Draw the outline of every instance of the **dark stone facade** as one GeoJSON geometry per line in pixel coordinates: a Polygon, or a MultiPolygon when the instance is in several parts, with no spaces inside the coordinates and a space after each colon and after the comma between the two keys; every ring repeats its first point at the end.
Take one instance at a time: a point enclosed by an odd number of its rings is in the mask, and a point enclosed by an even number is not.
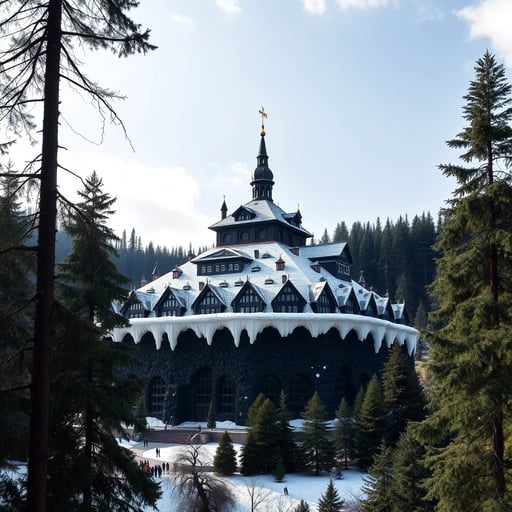
{"type": "MultiPolygon", "coordinates": [[[[381,372],[389,350],[384,343],[379,352],[375,355],[372,336],[361,342],[352,330],[342,341],[337,330],[333,329],[317,338],[312,338],[306,328],[299,328],[283,339],[274,328],[268,328],[259,334],[254,344],[250,344],[244,332],[237,348],[228,329],[217,331],[210,346],[190,330],[180,333],[175,351],[171,350],[167,339],[164,339],[160,350],[156,350],[153,336],[148,332],[134,349],[141,364],[138,372],[146,381],[146,401],[148,413],[176,423],[186,420],[195,421],[205,421],[210,403],[213,400],[217,420],[229,420],[244,424],[248,408],[261,391],[276,403],[281,389],[286,393],[288,406],[294,417],[299,417],[306,403],[316,389],[332,418],[342,397],[352,402],[361,384],[366,384],[373,375],[381,372]],[[151,381],[156,378],[166,387],[161,410],[152,410],[151,381]]],[[[127,335],[125,343],[131,339],[127,335]]]]}

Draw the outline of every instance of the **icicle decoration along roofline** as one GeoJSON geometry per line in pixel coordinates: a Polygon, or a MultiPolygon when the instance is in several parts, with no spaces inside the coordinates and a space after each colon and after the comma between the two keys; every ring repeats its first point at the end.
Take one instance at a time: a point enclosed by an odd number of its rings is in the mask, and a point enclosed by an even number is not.
{"type": "Polygon", "coordinates": [[[376,353],[380,350],[383,340],[389,348],[395,340],[401,345],[406,344],[409,355],[415,353],[419,332],[412,327],[376,318],[350,314],[282,313],[221,313],[215,314],[175,317],[164,317],[140,319],[130,319],[130,327],[113,329],[113,341],[121,341],[129,333],[138,344],[146,333],[151,333],[155,340],[157,350],[160,349],[163,335],[167,334],[172,351],[176,347],[179,334],[190,329],[200,338],[204,337],[210,346],[216,331],[227,328],[233,336],[234,342],[238,348],[242,331],[246,329],[251,345],[255,341],[258,334],[268,327],[274,327],[282,337],[286,337],[298,327],[305,327],[313,338],[326,333],[333,328],[337,329],[343,340],[352,329],[357,335],[359,340],[364,341],[370,334],[374,341],[374,349],[376,353]]]}

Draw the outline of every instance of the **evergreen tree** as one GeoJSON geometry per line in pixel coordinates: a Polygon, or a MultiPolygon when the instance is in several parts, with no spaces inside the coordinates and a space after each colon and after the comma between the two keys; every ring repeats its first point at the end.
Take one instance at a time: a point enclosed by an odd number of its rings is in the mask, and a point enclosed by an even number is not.
{"type": "Polygon", "coordinates": [[[476,63],[474,80],[470,83],[463,108],[463,116],[468,124],[448,145],[463,152],[460,156],[465,165],[440,165],[445,176],[455,178],[457,186],[444,212],[444,220],[436,247],[443,254],[438,261],[437,276],[433,285],[433,293],[438,305],[432,317],[438,327],[430,338],[430,370],[433,376],[433,386],[430,393],[432,413],[418,429],[419,435],[432,449],[426,459],[433,475],[428,481],[429,496],[438,500],[437,510],[455,512],[469,509],[490,511],[512,509],[512,495],[507,489],[508,465],[504,455],[505,426],[510,425],[509,416],[512,391],[512,325],[510,313],[512,309],[512,266],[510,257],[512,216],[512,189],[509,169],[512,155],[512,89],[507,80],[505,68],[487,51],[476,63]]]}
{"type": "MultiPolygon", "coordinates": [[[[363,512],[392,512],[395,510],[392,504],[391,493],[392,469],[391,456],[392,450],[383,440],[368,470],[368,476],[364,478],[363,492],[367,495],[363,502],[363,512]]],[[[396,510],[402,510],[400,505],[396,510]]],[[[405,510],[410,511],[406,507],[405,510]]]]}
{"type": "Polygon", "coordinates": [[[271,400],[263,397],[263,403],[259,396],[249,410],[251,425],[247,439],[242,452],[242,474],[247,475],[251,475],[259,473],[270,473],[276,466],[279,455],[279,426],[277,422],[277,415],[276,410],[271,400]]]}
{"type": "Polygon", "coordinates": [[[213,400],[210,403],[207,416],[207,428],[212,429],[216,428],[216,424],[215,411],[213,400]]]}
{"type": "Polygon", "coordinates": [[[116,236],[106,224],[115,200],[102,191],[102,180],[94,172],[85,182],[84,190],[79,191],[80,202],[71,210],[64,227],[73,237],[72,251],[58,268],[58,296],[61,302],[56,312],[56,334],[57,348],[53,361],[54,375],[51,392],[54,397],[50,411],[50,431],[47,510],[72,510],[75,506],[87,511],[92,508],[142,511],[145,505],[154,505],[159,494],[157,484],[140,471],[132,453],[119,446],[114,436],[115,431],[126,437],[123,425],[134,424],[141,429],[130,409],[140,384],[132,379],[123,379],[117,375],[121,367],[134,364],[126,348],[103,339],[112,328],[125,325],[125,320],[111,310],[112,301],[123,299],[126,280],[116,269],[112,259],[116,255],[112,243],[116,236]]]}
{"type": "Polygon", "coordinates": [[[36,128],[40,129],[42,138],[40,156],[31,160],[33,166],[38,166],[39,194],[38,217],[38,242],[36,276],[36,292],[38,299],[35,303],[33,338],[31,417],[29,441],[28,482],[28,508],[33,512],[44,511],[45,507],[50,375],[51,336],[53,327],[55,242],[58,188],[57,179],[59,140],[59,114],[67,109],[60,94],[63,86],[68,85],[81,95],[85,94],[98,109],[103,120],[109,118],[123,126],[110,102],[119,95],[100,87],[85,74],[82,64],[73,49],[110,49],[122,56],[154,49],[149,43],[149,31],[143,31],[126,13],[138,3],[128,0],[49,0],[44,2],[28,1],[1,2],[0,33],[3,37],[2,62],[0,69],[0,94],[3,119],[13,133],[28,132],[29,137],[36,128]],[[31,109],[39,101],[42,109],[31,109]]]}
{"type": "Polygon", "coordinates": [[[377,451],[385,432],[385,412],[380,384],[377,376],[374,376],[368,385],[360,411],[356,420],[356,442],[359,468],[365,470],[368,468],[374,455],[377,451]]]}
{"type": "Polygon", "coordinates": [[[27,453],[30,399],[29,389],[30,375],[28,344],[32,334],[31,325],[33,287],[31,280],[34,270],[33,259],[23,251],[15,250],[28,243],[33,220],[21,211],[18,196],[19,182],[14,177],[0,181],[0,363],[2,370],[2,382],[0,386],[0,492],[0,502],[14,510],[21,509],[23,501],[18,479],[13,479],[1,469],[9,466],[9,460],[26,460],[27,453]]]}
{"type": "Polygon", "coordinates": [[[344,500],[340,498],[338,491],[335,487],[333,482],[334,481],[330,480],[326,490],[322,495],[319,501],[318,506],[318,512],[339,512],[343,510],[344,506],[344,500]]]}
{"type": "Polygon", "coordinates": [[[325,244],[330,243],[330,237],[328,233],[327,228],[325,228],[322,236],[320,239],[320,244],[325,244]]]}
{"type": "Polygon", "coordinates": [[[308,504],[308,503],[303,500],[301,500],[299,504],[293,509],[293,512],[311,512],[311,510],[308,504]]]}
{"type": "Polygon", "coordinates": [[[279,453],[284,465],[286,472],[292,472],[298,470],[300,465],[298,459],[298,449],[293,437],[293,431],[289,424],[290,416],[286,403],[286,396],[283,391],[281,391],[279,401],[279,406],[277,410],[278,437],[277,441],[279,453]]]}
{"type": "Polygon", "coordinates": [[[349,237],[349,234],[348,229],[345,222],[341,221],[342,222],[338,222],[333,233],[332,241],[335,242],[344,242],[348,241],[349,237]]]}
{"type": "Polygon", "coordinates": [[[232,475],[236,470],[236,452],[234,448],[230,437],[227,431],[225,431],[220,440],[214,458],[214,468],[216,472],[222,474],[220,475],[228,476],[232,475]]]}
{"type": "Polygon", "coordinates": [[[383,367],[382,382],[384,404],[386,411],[386,441],[392,445],[396,442],[410,420],[419,422],[424,416],[425,399],[412,361],[398,343],[394,343],[389,352],[388,359],[383,367]]]}
{"type": "Polygon", "coordinates": [[[259,414],[259,410],[261,406],[265,401],[265,397],[261,392],[256,398],[249,408],[247,418],[247,424],[250,428],[257,424],[257,419],[259,414]]]}
{"type": "Polygon", "coordinates": [[[434,508],[432,503],[426,499],[426,492],[424,487],[424,483],[429,474],[424,465],[424,450],[418,442],[414,441],[406,430],[401,436],[391,456],[392,468],[392,474],[390,494],[390,499],[393,510],[405,510],[408,512],[433,512],[434,508]]]}
{"type": "Polygon", "coordinates": [[[302,447],[304,454],[304,460],[306,467],[313,470],[315,475],[319,475],[322,470],[328,470],[332,467],[334,460],[334,451],[332,443],[329,438],[327,426],[327,412],[319,397],[318,392],[316,392],[308,402],[302,415],[304,419],[301,433],[302,447]]]}
{"type": "Polygon", "coordinates": [[[274,478],[275,482],[282,482],[284,479],[286,472],[286,471],[282,458],[279,458],[277,461],[276,466],[272,474],[274,478]]]}
{"type": "Polygon", "coordinates": [[[260,463],[259,459],[260,453],[256,435],[253,429],[250,429],[247,436],[246,441],[241,451],[241,473],[245,476],[252,476],[260,473],[260,463]]]}
{"type": "Polygon", "coordinates": [[[343,462],[345,469],[348,469],[348,461],[351,457],[354,451],[354,445],[355,441],[354,434],[354,420],[349,406],[346,400],[343,398],[340,403],[336,412],[337,423],[336,423],[334,431],[334,441],[336,457],[338,461],[343,462]]]}

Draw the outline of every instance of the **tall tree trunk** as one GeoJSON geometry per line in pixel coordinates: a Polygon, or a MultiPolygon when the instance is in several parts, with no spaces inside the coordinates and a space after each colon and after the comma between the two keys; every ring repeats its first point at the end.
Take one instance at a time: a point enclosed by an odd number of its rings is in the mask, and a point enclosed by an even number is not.
{"type": "Polygon", "coordinates": [[[46,486],[48,443],[48,419],[49,413],[51,320],[54,302],[54,278],[57,195],[57,173],[59,94],[59,74],[60,64],[62,0],[50,0],[48,6],[47,39],[44,96],[44,112],[42,138],[41,182],[40,195],[36,289],[36,302],[35,307],[33,365],[31,395],[31,410],[29,452],[27,494],[27,504],[29,512],[44,512],[46,508],[46,486]]]}

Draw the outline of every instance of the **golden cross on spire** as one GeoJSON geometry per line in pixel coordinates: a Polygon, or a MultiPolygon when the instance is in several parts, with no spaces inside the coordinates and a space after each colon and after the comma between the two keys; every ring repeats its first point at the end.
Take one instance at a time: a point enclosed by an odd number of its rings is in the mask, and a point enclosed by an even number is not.
{"type": "Polygon", "coordinates": [[[263,105],[259,111],[260,116],[261,114],[262,120],[262,126],[261,124],[262,131],[262,135],[264,135],[264,119],[267,118],[267,114],[264,110],[264,109],[263,105]]]}

